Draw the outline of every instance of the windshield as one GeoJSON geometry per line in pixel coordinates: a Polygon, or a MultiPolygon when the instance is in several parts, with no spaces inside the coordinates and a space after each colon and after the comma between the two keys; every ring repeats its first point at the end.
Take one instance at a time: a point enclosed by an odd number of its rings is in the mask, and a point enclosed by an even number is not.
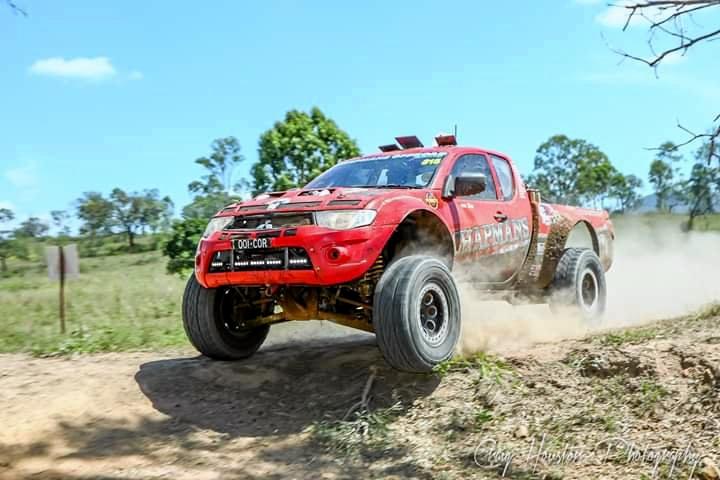
{"type": "Polygon", "coordinates": [[[355,187],[382,188],[422,188],[428,186],[446,152],[430,152],[418,154],[398,154],[362,159],[345,161],[336,165],[319,176],[304,188],[355,187]]]}

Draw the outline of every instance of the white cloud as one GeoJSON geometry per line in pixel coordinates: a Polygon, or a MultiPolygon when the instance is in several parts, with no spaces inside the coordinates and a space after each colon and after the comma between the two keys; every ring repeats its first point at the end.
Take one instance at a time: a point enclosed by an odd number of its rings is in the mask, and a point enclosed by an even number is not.
{"type": "Polygon", "coordinates": [[[62,57],[53,57],[35,61],[30,68],[30,72],[34,74],[58,77],[91,80],[100,80],[110,78],[116,75],[116,70],[108,57],[95,57],[91,58],[79,57],[70,59],[66,59],[62,57]]]}
{"type": "MultiPolygon", "coordinates": [[[[663,20],[673,13],[692,9],[693,5],[686,5],[670,10],[654,6],[650,6],[638,9],[633,14],[633,10],[626,7],[639,3],[633,0],[621,0],[610,5],[601,13],[594,17],[598,23],[610,28],[623,28],[627,23],[629,28],[639,25],[648,26],[657,21],[663,20]],[[632,14],[628,24],[628,17],[632,14]]],[[[591,0],[575,0],[588,4],[591,0]]]]}
{"type": "Polygon", "coordinates": [[[18,189],[23,190],[28,190],[35,189],[38,184],[38,171],[36,162],[32,161],[21,166],[8,169],[4,173],[5,178],[14,186],[18,189]]]}
{"type": "Polygon", "coordinates": [[[0,209],[8,209],[14,212],[16,210],[15,206],[12,202],[6,201],[0,201],[0,209]]]}
{"type": "MultiPolygon", "coordinates": [[[[606,10],[595,17],[597,22],[607,27],[614,28],[623,28],[626,24],[631,11],[623,6],[621,5],[629,3],[627,2],[621,2],[615,5],[608,6],[606,10]]],[[[637,12],[635,13],[631,19],[628,26],[635,26],[647,21],[637,12]]]]}
{"type": "Polygon", "coordinates": [[[136,70],[129,73],[128,78],[130,80],[140,80],[144,78],[144,76],[142,72],[136,70]]]}
{"type": "Polygon", "coordinates": [[[665,56],[662,61],[661,60],[662,65],[674,65],[685,62],[687,58],[682,51],[675,51],[665,56]]]}

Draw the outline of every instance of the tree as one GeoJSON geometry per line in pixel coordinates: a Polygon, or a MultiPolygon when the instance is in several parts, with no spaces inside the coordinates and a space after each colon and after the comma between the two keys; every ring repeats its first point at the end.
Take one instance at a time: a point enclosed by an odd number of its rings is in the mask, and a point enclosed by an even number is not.
{"type": "MultiPolygon", "coordinates": [[[[701,43],[713,42],[720,39],[720,27],[716,24],[718,16],[711,16],[720,12],[720,0],[643,0],[626,2],[620,6],[626,8],[627,16],[623,31],[627,29],[635,18],[644,18],[648,23],[648,41],[650,56],[631,54],[621,50],[614,51],[626,58],[641,62],[655,69],[671,56],[677,54],[686,55],[691,48],[701,43]],[[706,14],[705,21],[698,21],[696,15],[706,14]]],[[[705,160],[708,164],[715,158],[720,165],[720,113],[712,121],[712,127],[705,133],[695,133],[678,122],[678,127],[690,137],[678,146],[682,147],[698,140],[706,142],[707,147],[705,160]]]]}
{"type": "Polygon", "coordinates": [[[49,231],[49,225],[37,217],[29,217],[20,224],[19,228],[15,230],[15,235],[19,237],[38,238],[42,237],[49,231]]]}
{"type": "Polygon", "coordinates": [[[609,189],[615,170],[605,154],[592,144],[582,139],[571,139],[564,135],[554,135],[538,148],[534,161],[534,173],[528,177],[528,184],[540,190],[543,195],[552,201],[564,203],[579,203],[583,201],[595,204],[602,199],[604,195],[609,189]]]}
{"type": "Polygon", "coordinates": [[[14,214],[10,209],[4,208],[0,208],[0,224],[8,222],[13,220],[14,218],[14,214]]]}
{"type": "Polygon", "coordinates": [[[213,195],[204,195],[196,196],[192,201],[182,209],[182,214],[183,218],[196,219],[203,219],[206,221],[217,213],[222,208],[232,203],[234,198],[226,194],[215,194],[213,195]]]}
{"type": "Polygon", "coordinates": [[[605,199],[608,195],[613,181],[619,173],[604,154],[598,150],[599,154],[592,154],[584,161],[580,163],[577,185],[578,193],[585,203],[591,205],[595,208],[602,207],[605,199]]]}
{"type": "Polygon", "coordinates": [[[86,192],[83,197],[77,201],[78,217],[84,222],[80,230],[94,237],[99,234],[108,234],[118,230],[126,235],[129,247],[133,248],[135,244],[135,237],[149,229],[154,232],[162,228],[169,226],[172,213],[173,204],[170,198],[166,196],[161,198],[159,192],[155,189],[146,190],[140,193],[126,193],[122,188],[114,188],[108,198],[97,192],[86,192]]]}
{"type": "Polygon", "coordinates": [[[705,142],[696,153],[696,162],[692,169],[690,177],[685,184],[687,202],[689,206],[688,214],[689,216],[687,225],[689,230],[693,229],[695,217],[715,212],[715,204],[720,195],[720,167],[715,167],[707,164],[705,160],[707,157],[707,149],[711,147],[705,142]]]}
{"type": "Polygon", "coordinates": [[[99,192],[85,192],[81,198],[77,200],[77,216],[83,223],[80,228],[80,232],[94,237],[102,233],[110,233],[113,226],[113,204],[99,192]]]}
{"type": "Polygon", "coordinates": [[[233,181],[233,173],[238,164],[244,160],[244,156],[240,153],[241,148],[236,138],[231,136],[214,140],[211,145],[212,152],[209,156],[196,159],[195,163],[206,168],[207,172],[201,179],[191,182],[188,186],[188,190],[194,194],[193,201],[183,208],[183,217],[188,218],[201,218],[206,219],[212,216],[219,210],[233,201],[233,194],[245,188],[245,181],[241,180],[236,182],[233,181]]]}
{"type": "Polygon", "coordinates": [[[141,225],[141,201],[139,197],[129,195],[120,188],[114,188],[110,195],[110,200],[112,207],[112,217],[114,225],[118,225],[123,230],[127,237],[129,248],[134,247],[134,239],[138,229],[141,225]]]}
{"type": "Polygon", "coordinates": [[[168,257],[167,272],[184,274],[193,267],[194,255],[199,239],[207,224],[209,218],[213,216],[222,208],[233,202],[233,193],[245,187],[245,181],[233,182],[233,171],[244,158],[240,153],[241,149],[236,137],[227,137],[214,140],[211,145],[212,152],[209,156],[200,158],[194,161],[206,169],[206,174],[202,176],[202,180],[193,181],[188,186],[188,190],[195,195],[192,202],[184,207],[182,211],[183,219],[175,222],[172,226],[169,238],[163,249],[163,253],[168,257]]]}
{"type": "Polygon", "coordinates": [[[233,183],[233,173],[236,166],[244,160],[244,156],[240,153],[241,147],[236,138],[231,136],[214,140],[211,145],[213,152],[207,157],[202,157],[195,160],[196,163],[206,168],[209,172],[202,177],[203,181],[193,181],[188,186],[189,192],[208,194],[213,194],[221,192],[230,193],[234,190],[240,190],[243,186],[242,182],[233,183]]]}
{"type": "MultiPolygon", "coordinates": [[[[4,228],[0,230],[0,273],[4,274],[7,273],[7,259],[12,256],[22,258],[26,258],[28,252],[26,243],[17,238],[20,228],[14,231],[4,228]]],[[[0,208],[0,226],[8,223],[15,219],[15,215],[10,209],[4,208],[0,208]]],[[[36,218],[30,223],[34,225],[36,218]]]]}
{"type": "Polygon", "coordinates": [[[654,192],[656,196],[656,208],[660,211],[672,211],[673,208],[683,202],[683,176],[679,166],[683,161],[683,157],[678,152],[678,148],[674,143],[667,141],[662,144],[656,149],[657,153],[655,158],[651,163],[648,175],[649,182],[654,188],[654,192]]]}
{"type": "Polygon", "coordinates": [[[114,188],[109,196],[112,207],[112,214],[113,226],[118,226],[126,234],[129,248],[133,248],[135,244],[135,237],[150,227],[156,230],[163,222],[170,218],[172,203],[168,197],[160,199],[157,189],[147,190],[140,194],[136,193],[129,194],[119,188],[114,188]]]}
{"type": "Polygon", "coordinates": [[[207,224],[207,220],[196,218],[189,218],[174,223],[172,227],[170,238],[163,247],[163,254],[168,257],[168,262],[166,268],[169,273],[176,273],[185,275],[194,269],[194,259],[197,246],[203,232],[207,224]]]}
{"type": "Polygon", "coordinates": [[[688,229],[692,230],[694,223],[694,219],[698,216],[714,212],[715,186],[718,180],[718,173],[717,169],[706,165],[704,161],[694,165],[689,179],[687,183],[687,195],[689,202],[689,210],[688,229]]]}
{"type": "Polygon", "coordinates": [[[328,168],[334,165],[338,160],[354,157],[360,154],[357,144],[349,135],[338,127],[334,121],[325,116],[319,108],[313,107],[309,114],[296,110],[291,110],[286,113],[284,121],[278,122],[270,129],[261,135],[259,143],[259,161],[252,166],[251,173],[253,180],[253,195],[270,190],[284,190],[304,185],[328,168]]]}
{"type": "Polygon", "coordinates": [[[664,211],[669,210],[667,206],[669,197],[672,191],[674,177],[672,167],[665,162],[659,159],[654,159],[650,166],[648,177],[649,183],[653,186],[656,197],[656,208],[660,211],[664,211]]]}
{"type": "Polygon", "coordinates": [[[171,220],[174,204],[169,196],[161,197],[157,189],[150,189],[144,191],[140,198],[140,223],[141,233],[145,233],[145,228],[148,228],[154,234],[171,226],[171,220]]]}
{"type": "Polygon", "coordinates": [[[610,189],[610,196],[614,198],[618,201],[620,212],[626,212],[632,210],[637,206],[640,198],[639,190],[642,186],[642,180],[634,175],[624,175],[620,173],[616,173],[611,182],[610,189]]]}
{"type": "MultiPolygon", "coordinates": [[[[9,230],[0,230],[0,270],[3,274],[7,272],[7,259],[12,253],[12,241],[9,230]]],[[[10,210],[6,208],[0,208],[0,225],[10,222],[14,219],[14,213],[10,210]]]]}
{"type": "Polygon", "coordinates": [[[62,235],[67,236],[70,234],[70,228],[67,223],[70,219],[70,215],[68,212],[61,210],[54,210],[50,212],[53,224],[58,230],[58,235],[62,235]]]}

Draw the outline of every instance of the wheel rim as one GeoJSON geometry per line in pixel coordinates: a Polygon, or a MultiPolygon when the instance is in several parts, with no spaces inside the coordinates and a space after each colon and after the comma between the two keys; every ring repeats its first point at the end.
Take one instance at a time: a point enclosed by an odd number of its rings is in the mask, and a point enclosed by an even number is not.
{"type": "Polygon", "coordinates": [[[219,309],[219,315],[216,316],[218,327],[231,336],[238,339],[245,339],[251,331],[244,326],[241,318],[245,317],[241,314],[249,309],[237,309],[238,297],[237,293],[231,288],[226,288],[219,295],[217,308],[219,309]]]}
{"type": "Polygon", "coordinates": [[[579,290],[579,296],[581,307],[587,312],[591,312],[595,310],[599,300],[599,289],[597,277],[595,273],[592,269],[587,268],[582,273],[580,277],[580,281],[578,286],[579,290]]]}
{"type": "Polygon", "coordinates": [[[420,291],[418,305],[418,316],[421,334],[427,343],[433,346],[441,345],[448,335],[448,307],[446,295],[440,286],[434,283],[429,283],[420,291]]]}

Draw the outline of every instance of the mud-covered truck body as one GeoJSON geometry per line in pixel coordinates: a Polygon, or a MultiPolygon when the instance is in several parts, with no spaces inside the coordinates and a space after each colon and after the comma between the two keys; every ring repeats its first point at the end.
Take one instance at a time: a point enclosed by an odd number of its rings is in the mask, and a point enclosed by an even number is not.
{"type": "Polygon", "coordinates": [[[324,319],[376,334],[379,347],[389,364],[407,371],[426,371],[453,354],[460,332],[461,310],[456,277],[489,295],[566,307],[591,320],[603,315],[606,300],[604,272],[611,267],[614,232],[607,212],[543,203],[538,192],[527,188],[509,156],[487,149],[457,146],[452,135],[436,137],[437,146],[424,148],[416,137],[397,137],[397,144],[381,146],[381,152],[340,162],[300,189],[268,193],[224,207],[210,222],[197,248],[194,275],[189,279],[183,302],[183,321],[190,340],[200,352],[217,359],[239,359],[253,354],[264,340],[271,324],[287,321],[324,319]],[[579,228],[586,234],[587,248],[567,247],[568,237],[579,228]]]}

